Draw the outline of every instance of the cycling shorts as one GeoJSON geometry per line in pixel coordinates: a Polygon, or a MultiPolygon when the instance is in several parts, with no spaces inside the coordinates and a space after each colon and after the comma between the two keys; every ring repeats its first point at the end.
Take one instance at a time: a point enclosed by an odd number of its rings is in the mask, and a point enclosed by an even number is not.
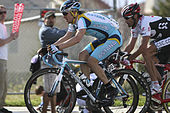
{"type": "Polygon", "coordinates": [[[154,43],[158,50],[162,48],[167,48],[165,47],[170,45],[170,37],[166,37],[168,38],[158,39],[160,40],[154,40],[154,43]]]}
{"type": "Polygon", "coordinates": [[[122,39],[121,35],[115,34],[110,37],[102,40],[95,40],[87,45],[83,50],[87,50],[90,55],[91,56],[95,58],[99,61],[101,61],[106,58],[110,55],[116,50],[117,50],[117,48],[121,47],[123,42],[122,39]]]}
{"type": "Polygon", "coordinates": [[[168,63],[169,58],[170,60],[170,55],[169,51],[170,49],[170,45],[168,45],[159,49],[157,54],[156,55],[156,56],[159,60],[161,64],[165,64],[168,63]]]}

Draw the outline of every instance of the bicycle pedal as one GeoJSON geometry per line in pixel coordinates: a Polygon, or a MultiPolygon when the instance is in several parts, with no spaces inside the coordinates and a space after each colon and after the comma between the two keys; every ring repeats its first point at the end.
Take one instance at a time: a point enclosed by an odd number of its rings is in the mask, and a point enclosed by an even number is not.
{"type": "Polygon", "coordinates": [[[100,101],[99,100],[100,105],[104,107],[108,106],[112,106],[114,103],[114,101],[109,99],[104,99],[100,101]]]}
{"type": "Polygon", "coordinates": [[[87,94],[84,90],[80,90],[80,91],[76,93],[77,98],[79,98],[85,95],[87,95],[87,94]]]}

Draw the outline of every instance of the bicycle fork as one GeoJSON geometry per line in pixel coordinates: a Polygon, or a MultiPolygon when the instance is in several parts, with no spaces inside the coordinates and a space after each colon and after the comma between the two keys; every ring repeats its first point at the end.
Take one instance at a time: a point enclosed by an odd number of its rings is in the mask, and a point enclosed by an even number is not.
{"type": "Polygon", "coordinates": [[[63,76],[64,68],[65,67],[61,67],[61,69],[59,75],[57,76],[56,77],[53,84],[51,89],[49,93],[48,94],[49,98],[50,97],[54,96],[55,91],[57,87],[60,87],[60,84],[63,76]]]}

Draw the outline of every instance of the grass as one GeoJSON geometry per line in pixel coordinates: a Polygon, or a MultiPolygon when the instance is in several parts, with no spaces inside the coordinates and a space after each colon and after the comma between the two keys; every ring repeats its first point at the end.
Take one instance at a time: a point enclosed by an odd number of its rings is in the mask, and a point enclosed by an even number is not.
{"type": "MultiPolygon", "coordinates": [[[[6,99],[5,103],[6,101],[6,106],[25,106],[24,96],[22,95],[7,95],[6,99]]],[[[32,103],[36,106],[38,106],[40,104],[40,100],[41,101],[39,96],[32,95],[32,98],[34,98],[32,103]]],[[[139,103],[138,105],[141,106],[143,106],[145,101],[145,97],[143,96],[138,97],[140,98],[139,103]]],[[[119,102],[115,102],[114,106],[122,106],[122,102],[120,100],[119,102]]]]}
{"type": "Polygon", "coordinates": [[[7,106],[25,106],[24,97],[23,95],[7,95],[6,100],[5,101],[7,106]]]}
{"type": "MultiPolygon", "coordinates": [[[[6,106],[25,106],[24,96],[22,95],[7,95],[5,102],[6,102],[6,106]]],[[[41,100],[39,99],[41,98],[34,95],[31,97],[34,98],[32,102],[34,104],[32,105],[38,106],[39,105],[41,100]]]]}

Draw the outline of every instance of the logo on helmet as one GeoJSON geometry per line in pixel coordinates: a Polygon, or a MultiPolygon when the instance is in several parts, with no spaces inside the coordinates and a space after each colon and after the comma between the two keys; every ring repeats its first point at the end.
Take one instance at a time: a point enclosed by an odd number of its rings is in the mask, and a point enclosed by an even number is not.
{"type": "Polygon", "coordinates": [[[140,8],[139,4],[135,3],[136,4],[131,4],[126,6],[122,9],[121,14],[125,19],[128,19],[132,17],[136,14],[139,14],[140,12],[140,8]]]}
{"type": "Polygon", "coordinates": [[[68,0],[66,1],[62,4],[60,8],[60,12],[65,12],[78,11],[80,9],[81,5],[77,0],[68,0]]]}

